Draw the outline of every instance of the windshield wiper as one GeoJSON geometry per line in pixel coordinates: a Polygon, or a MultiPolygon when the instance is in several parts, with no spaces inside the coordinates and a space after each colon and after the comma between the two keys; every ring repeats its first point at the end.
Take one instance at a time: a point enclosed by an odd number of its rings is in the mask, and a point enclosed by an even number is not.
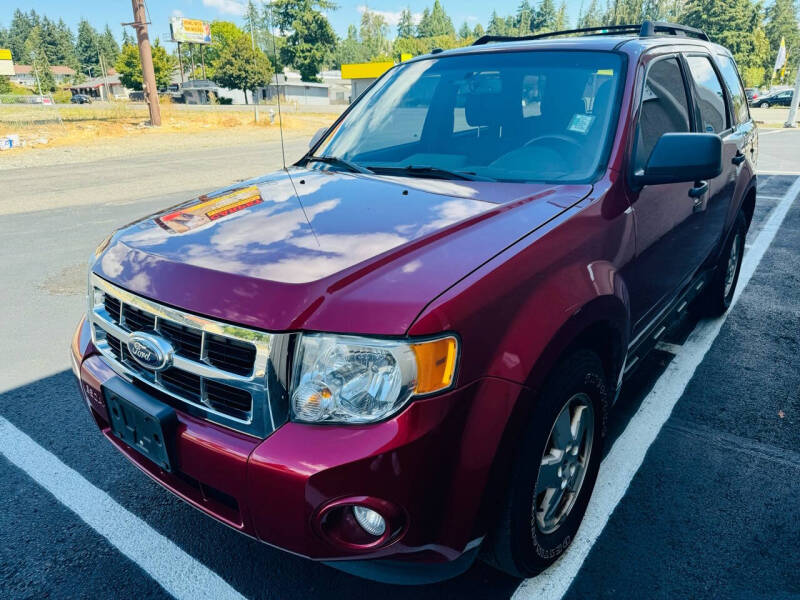
{"type": "Polygon", "coordinates": [[[440,176],[444,178],[477,181],[495,181],[491,178],[478,176],[475,173],[463,171],[452,171],[433,166],[423,166],[409,165],[404,167],[381,166],[374,166],[368,167],[374,172],[399,173],[406,173],[411,175],[418,174],[423,175],[440,176]]]}
{"type": "Polygon", "coordinates": [[[312,156],[314,155],[306,157],[306,162],[319,162],[344,168],[351,172],[355,172],[365,174],[372,174],[373,172],[369,169],[348,160],[339,157],[331,156],[312,156]]]}

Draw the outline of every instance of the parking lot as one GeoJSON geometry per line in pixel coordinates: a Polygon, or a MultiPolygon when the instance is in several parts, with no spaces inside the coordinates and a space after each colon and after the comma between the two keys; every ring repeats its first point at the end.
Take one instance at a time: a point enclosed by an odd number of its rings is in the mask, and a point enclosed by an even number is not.
{"type": "MultiPolygon", "coordinates": [[[[544,574],[528,582],[506,577],[479,562],[457,579],[413,589],[365,581],[272,548],[240,535],[189,507],[143,475],[101,437],[79,397],[67,354],[70,335],[85,308],[86,264],[90,252],[109,230],[192,195],[280,167],[279,147],[274,143],[247,146],[219,160],[213,149],[145,155],[129,162],[122,158],[0,171],[4,193],[0,198],[0,250],[2,257],[0,299],[4,308],[0,340],[0,597],[5,598],[367,598],[614,598],[800,598],[800,369],[797,364],[800,347],[800,130],[769,130],[761,133],[758,198],[734,306],[722,319],[679,322],[626,386],[614,411],[606,454],[585,522],[568,553],[544,574]],[[179,180],[173,173],[189,169],[179,180]]],[[[305,143],[293,142],[288,157],[301,154],[305,143]]]]}

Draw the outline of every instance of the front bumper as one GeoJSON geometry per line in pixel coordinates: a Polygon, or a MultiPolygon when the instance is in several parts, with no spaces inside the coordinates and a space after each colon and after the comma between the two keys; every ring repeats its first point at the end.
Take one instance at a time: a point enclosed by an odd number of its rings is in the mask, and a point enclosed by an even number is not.
{"type": "Polygon", "coordinates": [[[484,492],[507,421],[522,388],[508,381],[486,378],[434,398],[413,402],[405,411],[388,421],[368,426],[315,426],[288,422],[263,440],[176,411],[178,423],[173,444],[173,473],[165,471],[112,436],[102,388],[113,378],[123,382],[92,346],[88,327],[83,320],[73,338],[71,354],[82,396],[99,428],[109,441],[147,475],[195,507],[235,529],[284,550],[316,560],[348,562],[344,570],[359,572],[358,562],[370,559],[364,576],[381,579],[380,564],[389,564],[393,574],[405,572],[397,565],[438,563],[448,577],[470,566],[487,526],[484,492]],[[377,545],[355,546],[327,534],[321,519],[330,505],[345,503],[350,499],[388,505],[394,511],[392,536],[377,545]]]}

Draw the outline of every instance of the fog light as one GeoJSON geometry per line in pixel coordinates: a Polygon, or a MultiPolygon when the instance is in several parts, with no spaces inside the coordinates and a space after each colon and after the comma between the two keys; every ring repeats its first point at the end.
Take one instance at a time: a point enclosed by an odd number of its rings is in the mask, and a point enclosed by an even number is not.
{"type": "Polygon", "coordinates": [[[374,536],[379,537],[383,535],[386,529],[386,524],[384,518],[377,512],[366,507],[355,505],[353,508],[353,513],[358,524],[368,533],[374,536]]]}

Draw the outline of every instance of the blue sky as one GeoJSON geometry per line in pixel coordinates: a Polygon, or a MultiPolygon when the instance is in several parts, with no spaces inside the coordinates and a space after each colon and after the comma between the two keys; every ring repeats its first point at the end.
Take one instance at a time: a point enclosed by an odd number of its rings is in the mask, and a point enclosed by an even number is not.
{"type": "MultiPolygon", "coordinates": [[[[85,17],[97,28],[103,28],[107,22],[117,37],[122,37],[120,23],[132,20],[131,0],[82,0],[78,1],[50,0],[25,1],[19,0],[1,0],[0,5],[0,24],[7,27],[16,8],[27,11],[31,9],[55,19],[62,18],[75,30],[80,17],[85,17]]],[[[151,21],[151,36],[166,39],[169,31],[168,18],[174,13],[189,17],[209,20],[220,19],[241,22],[241,11],[247,0],[148,0],[151,21]]],[[[338,0],[339,9],[328,14],[329,19],[339,36],[345,35],[349,24],[358,22],[364,6],[368,5],[370,10],[382,13],[390,23],[393,37],[395,23],[403,7],[407,6],[418,15],[425,7],[433,4],[433,0],[344,0],[338,0]]],[[[479,20],[485,27],[493,8],[503,15],[515,12],[521,0],[500,0],[490,3],[480,0],[440,0],[455,24],[457,30],[465,20],[473,27],[479,20]]],[[[581,5],[581,0],[566,0],[570,16],[574,22],[581,5]]],[[[531,4],[536,4],[536,0],[531,0],[531,4]]]]}

